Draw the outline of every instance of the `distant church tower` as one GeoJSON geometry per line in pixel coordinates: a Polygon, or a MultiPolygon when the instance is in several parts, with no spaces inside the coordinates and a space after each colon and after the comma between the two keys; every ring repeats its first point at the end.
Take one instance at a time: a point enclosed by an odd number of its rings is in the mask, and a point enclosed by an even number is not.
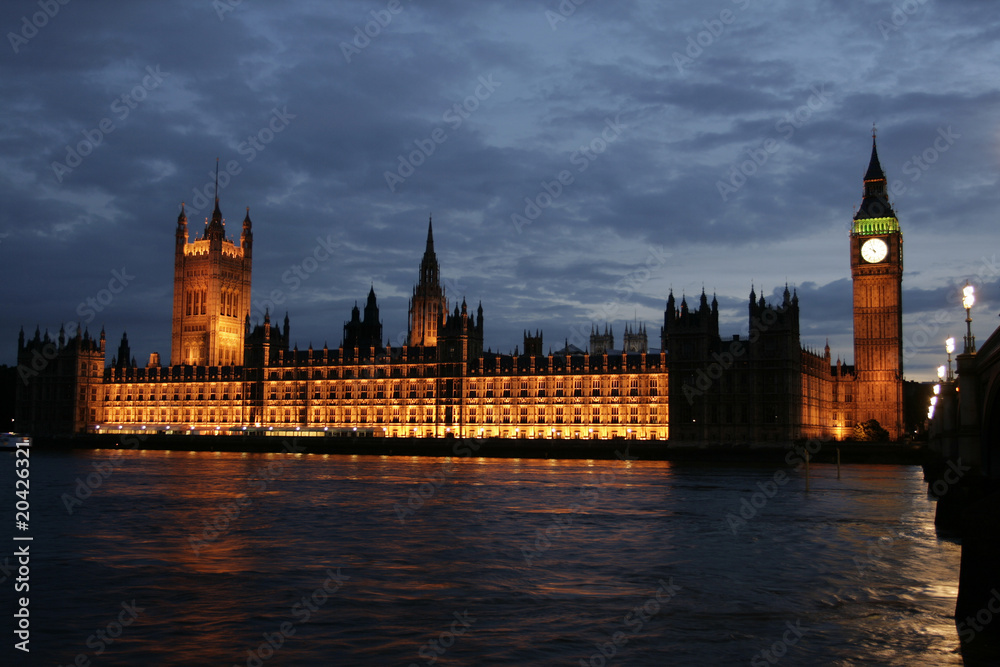
{"type": "Polygon", "coordinates": [[[864,178],[864,194],[861,206],[854,217],[850,238],[850,244],[853,296],[856,421],[862,422],[874,417],[894,440],[902,436],[903,406],[902,300],[902,237],[898,221],[888,199],[887,180],[878,159],[873,130],[873,144],[870,162],[864,178]]]}
{"type": "Polygon", "coordinates": [[[614,347],[614,341],[613,326],[610,330],[606,322],[603,335],[592,323],[592,330],[590,336],[589,354],[595,355],[608,354],[614,347]]]}
{"type": "Polygon", "coordinates": [[[437,345],[439,328],[447,311],[447,303],[443,289],[440,284],[439,265],[434,251],[432,227],[432,220],[429,219],[426,247],[421,263],[419,281],[414,289],[409,306],[408,345],[413,346],[423,346],[432,347],[437,345]]]}
{"type": "Polygon", "coordinates": [[[648,353],[648,336],[644,324],[637,324],[635,330],[631,329],[626,322],[623,345],[623,351],[633,353],[648,353]]]}
{"type": "Polygon", "coordinates": [[[215,208],[202,236],[189,243],[187,220],[183,205],[178,219],[175,240],[175,266],[172,332],[171,365],[242,366],[244,362],[245,323],[250,312],[251,290],[252,231],[248,207],[242,230],[240,246],[225,237],[224,221],[219,207],[218,186],[216,182],[215,208]]]}

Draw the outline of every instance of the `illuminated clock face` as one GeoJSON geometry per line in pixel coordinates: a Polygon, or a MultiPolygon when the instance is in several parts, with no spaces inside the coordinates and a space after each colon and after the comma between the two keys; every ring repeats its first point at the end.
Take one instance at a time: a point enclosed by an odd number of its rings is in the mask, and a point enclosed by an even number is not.
{"type": "Polygon", "coordinates": [[[876,263],[882,261],[888,255],[888,246],[882,239],[874,238],[866,241],[861,248],[861,255],[864,260],[869,263],[876,263]]]}

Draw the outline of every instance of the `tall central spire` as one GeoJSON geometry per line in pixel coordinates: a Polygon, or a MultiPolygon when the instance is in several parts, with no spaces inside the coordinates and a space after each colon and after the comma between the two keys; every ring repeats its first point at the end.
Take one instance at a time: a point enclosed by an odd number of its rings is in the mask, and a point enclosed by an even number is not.
{"type": "Polygon", "coordinates": [[[432,218],[429,218],[427,238],[425,252],[421,261],[420,274],[420,282],[427,285],[438,285],[439,281],[439,265],[437,261],[433,243],[433,237],[432,218]]]}
{"type": "Polygon", "coordinates": [[[438,330],[443,318],[447,313],[447,302],[440,280],[440,270],[433,246],[433,237],[432,218],[429,217],[426,247],[420,266],[419,280],[414,288],[409,310],[409,345],[432,346],[437,344],[438,330]]]}

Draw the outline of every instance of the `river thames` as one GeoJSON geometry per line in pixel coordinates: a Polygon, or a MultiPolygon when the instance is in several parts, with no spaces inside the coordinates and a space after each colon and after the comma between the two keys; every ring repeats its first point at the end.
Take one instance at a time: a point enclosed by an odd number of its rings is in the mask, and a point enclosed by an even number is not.
{"type": "Polygon", "coordinates": [[[839,480],[834,466],[814,465],[807,493],[804,470],[789,466],[736,466],[627,460],[609,461],[476,458],[471,449],[451,458],[94,450],[50,453],[35,450],[31,458],[31,664],[84,665],[611,665],[964,665],[953,618],[961,546],[934,530],[934,506],[918,466],[846,465],[839,480]]]}

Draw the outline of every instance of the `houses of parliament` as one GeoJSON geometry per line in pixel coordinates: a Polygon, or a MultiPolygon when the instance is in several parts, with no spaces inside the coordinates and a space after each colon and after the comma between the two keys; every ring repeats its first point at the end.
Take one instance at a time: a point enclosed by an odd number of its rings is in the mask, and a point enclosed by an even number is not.
{"type": "Polygon", "coordinates": [[[16,428],[34,434],[84,432],[321,435],[362,434],[380,437],[625,438],[714,443],[785,442],[814,437],[844,439],[857,423],[874,419],[896,440],[903,430],[902,329],[902,237],[873,138],[871,157],[847,246],[853,282],[854,365],[832,360],[829,345],[821,354],[801,347],[798,297],[786,288],[780,301],[768,302],[751,289],[747,303],[748,336],[720,337],[718,303],[703,293],[691,301],[668,294],[658,348],[650,348],[646,327],[626,328],[620,348],[611,329],[593,326],[587,350],[570,345],[544,354],[542,331],[525,332],[521,349],[508,354],[484,351],[485,318],[482,305],[450,304],[442,286],[431,221],[409,305],[407,341],[399,346],[384,345],[377,297],[372,287],[362,310],[355,305],[337,349],[289,349],[290,322],[250,321],[253,232],[248,208],[238,243],[227,238],[218,199],[201,233],[192,240],[183,206],[176,223],[172,338],[169,365],[162,365],[155,352],[145,367],[135,364],[126,335],[108,364],[105,331],[94,337],[87,331],[19,334],[16,428]]]}

